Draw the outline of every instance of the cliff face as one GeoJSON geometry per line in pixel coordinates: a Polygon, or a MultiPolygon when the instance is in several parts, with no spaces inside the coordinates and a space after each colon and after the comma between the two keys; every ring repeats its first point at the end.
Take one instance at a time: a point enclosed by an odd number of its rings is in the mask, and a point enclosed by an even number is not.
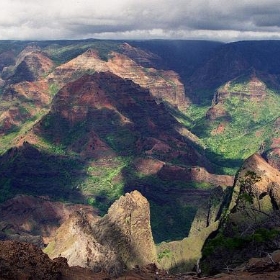
{"type": "MultiPolygon", "coordinates": [[[[266,252],[271,253],[278,249],[280,240],[279,229],[280,224],[279,215],[280,191],[280,175],[279,171],[270,165],[258,154],[254,154],[246,160],[237,175],[234,186],[230,206],[229,204],[228,213],[222,221],[222,224],[218,234],[213,240],[206,243],[205,252],[206,257],[203,262],[210,272],[214,272],[221,271],[226,264],[229,267],[233,268],[253,257],[265,256],[266,252]]],[[[262,267],[266,267],[263,262],[262,267]]]]}
{"type": "Polygon", "coordinates": [[[142,266],[152,263],[155,263],[157,259],[155,247],[151,231],[149,206],[148,202],[139,192],[135,191],[122,197],[113,204],[110,208],[107,215],[97,220],[91,220],[88,216],[81,212],[77,213],[62,225],[58,231],[54,239],[45,250],[52,258],[60,255],[67,258],[69,264],[73,266],[76,265],[89,268],[96,271],[101,270],[105,270],[111,274],[119,274],[124,267],[132,268],[137,265],[142,266]]]}
{"type": "Polygon", "coordinates": [[[252,232],[263,223],[263,224],[270,219],[270,215],[274,215],[274,212],[279,210],[280,200],[280,172],[267,163],[260,155],[254,154],[245,161],[238,174],[234,188],[234,193],[230,209],[232,212],[229,216],[229,220],[228,225],[233,224],[237,225],[236,229],[240,232],[246,231],[247,232],[252,232]]]}
{"type": "Polygon", "coordinates": [[[108,64],[110,71],[121,77],[126,79],[130,79],[137,84],[139,84],[141,87],[149,89],[152,95],[160,102],[161,100],[166,102],[175,107],[177,107],[181,110],[186,109],[187,105],[187,99],[186,101],[184,86],[180,80],[178,74],[173,71],[168,71],[158,70],[154,68],[144,68],[138,65],[132,60],[125,56],[117,53],[112,53],[112,58],[108,62],[108,64]]]}
{"type": "MultiPolygon", "coordinates": [[[[106,240],[99,241],[95,234],[93,227],[97,220],[91,218],[82,211],[78,211],[67,220],[62,225],[57,231],[54,238],[50,242],[44,251],[52,258],[55,258],[59,256],[65,257],[70,266],[78,266],[88,268],[96,272],[105,271],[113,275],[117,275],[121,273],[124,267],[124,264],[119,256],[118,252],[108,245],[106,240]]],[[[117,242],[116,238],[113,242],[117,242]]]]}
{"type": "Polygon", "coordinates": [[[0,269],[1,273],[0,278],[2,280],[10,279],[51,280],[73,280],[77,279],[92,280],[110,279],[109,275],[103,272],[97,273],[85,268],[77,267],[69,267],[65,258],[60,257],[52,260],[36,246],[26,243],[14,241],[0,241],[0,269]]]}
{"type": "Polygon", "coordinates": [[[51,59],[49,59],[46,55],[39,51],[32,51],[29,53],[25,54],[25,55],[21,60],[17,62],[13,75],[10,78],[13,83],[18,83],[24,81],[32,82],[39,79],[40,78],[47,75],[54,67],[54,64],[51,59]]]}
{"type": "Polygon", "coordinates": [[[260,102],[265,99],[265,98],[267,94],[267,87],[263,81],[262,81],[257,77],[253,74],[248,80],[242,83],[238,84],[238,82],[234,80],[228,82],[223,86],[218,89],[213,101],[217,104],[219,103],[223,103],[227,98],[232,97],[237,97],[242,100],[246,100],[245,99],[254,101],[258,101],[260,102]]]}
{"type": "Polygon", "coordinates": [[[272,128],[274,132],[274,134],[269,143],[265,144],[263,143],[260,150],[261,150],[263,157],[267,160],[269,164],[278,170],[280,170],[280,139],[278,135],[278,133],[280,125],[280,118],[278,117],[274,120],[272,128]]]}
{"type": "Polygon", "coordinates": [[[181,110],[186,109],[187,105],[187,99],[186,101],[184,86],[180,80],[179,75],[173,71],[168,71],[158,70],[155,68],[146,68],[141,65],[148,64],[149,58],[151,55],[140,50],[135,49],[130,46],[126,45],[122,54],[117,52],[111,52],[107,62],[100,59],[96,51],[89,50],[70,61],[56,68],[48,77],[49,83],[57,83],[61,87],[67,83],[83,75],[84,73],[103,72],[109,71],[124,79],[129,79],[144,88],[149,89],[157,101],[164,101],[175,107],[177,107],[181,110]]]}
{"type": "Polygon", "coordinates": [[[233,176],[225,175],[218,175],[209,173],[205,168],[196,166],[196,167],[185,168],[180,166],[164,164],[158,173],[160,177],[164,180],[172,180],[170,179],[188,182],[194,182],[201,183],[206,182],[210,185],[216,186],[218,185],[223,187],[232,186],[233,184],[233,176]]]}
{"type": "MultiPolygon", "coordinates": [[[[173,275],[165,271],[159,270],[156,266],[152,264],[142,268],[138,267],[132,270],[127,271],[118,277],[113,277],[104,272],[95,273],[88,269],[80,267],[69,267],[65,258],[61,257],[51,260],[39,249],[32,245],[18,242],[5,241],[0,243],[0,263],[1,279],[5,279],[57,280],[73,280],[80,279],[87,280],[120,279],[118,280],[127,279],[139,280],[148,279],[160,279],[164,280],[169,279],[184,279],[194,280],[198,278],[196,275],[192,276],[191,273],[187,272],[173,275]]],[[[252,258],[237,271],[224,273],[218,275],[219,279],[227,280],[232,279],[253,280],[257,277],[261,279],[278,279],[279,275],[279,268],[277,264],[279,261],[279,251],[270,255],[276,263],[271,262],[269,256],[262,258],[252,258]]],[[[215,277],[203,277],[203,279],[214,279],[215,277]]]]}

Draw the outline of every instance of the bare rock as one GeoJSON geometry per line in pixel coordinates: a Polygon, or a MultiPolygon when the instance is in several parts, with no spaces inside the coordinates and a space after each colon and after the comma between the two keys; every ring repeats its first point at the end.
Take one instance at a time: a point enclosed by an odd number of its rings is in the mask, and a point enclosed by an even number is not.
{"type": "Polygon", "coordinates": [[[61,256],[67,258],[68,264],[71,266],[78,266],[91,269],[91,270],[96,272],[105,271],[113,275],[118,275],[123,269],[124,265],[118,255],[106,242],[100,243],[97,239],[92,224],[97,223],[91,217],[87,215],[82,211],[77,211],[59,228],[55,237],[49,244],[45,251],[52,259],[61,256]]]}
{"type": "Polygon", "coordinates": [[[122,271],[124,267],[132,268],[136,266],[143,266],[151,263],[155,263],[157,258],[156,251],[151,231],[149,202],[137,191],[124,195],[112,205],[107,214],[103,218],[96,220],[82,212],[78,212],[69,219],[59,228],[55,237],[45,250],[51,258],[62,256],[67,258],[69,265],[89,268],[94,271],[106,271],[112,275],[119,275],[122,271]]]}
{"type": "Polygon", "coordinates": [[[128,268],[132,268],[137,265],[142,266],[152,263],[156,263],[157,258],[155,246],[151,230],[150,221],[150,210],[148,201],[138,191],[134,191],[123,196],[112,205],[109,210],[107,215],[98,223],[98,228],[104,228],[99,234],[99,240],[108,240],[109,245],[113,247],[117,251],[121,258],[128,268]]]}

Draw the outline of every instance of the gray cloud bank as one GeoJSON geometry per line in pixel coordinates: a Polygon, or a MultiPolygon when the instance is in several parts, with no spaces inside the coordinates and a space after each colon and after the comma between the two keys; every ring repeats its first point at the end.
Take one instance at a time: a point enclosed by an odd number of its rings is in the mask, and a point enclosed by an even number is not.
{"type": "Polygon", "coordinates": [[[105,0],[98,1],[86,0],[2,0],[0,12],[0,39],[80,39],[89,38],[112,39],[150,39],[154,38],[171,39],[202,39],[226,41],[232,41],[248,39],[280,39],[280,0],[191,0],[187,1],[181,0],[105,0]]]}

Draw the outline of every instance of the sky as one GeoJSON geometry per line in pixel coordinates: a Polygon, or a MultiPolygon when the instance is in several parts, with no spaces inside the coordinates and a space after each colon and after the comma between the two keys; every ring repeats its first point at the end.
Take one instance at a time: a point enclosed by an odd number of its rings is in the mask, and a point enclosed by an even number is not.
{"type": "Polygon", "coordinates": [[[66,39],[85,39],[89,38],[106,39],[202,39],[229,42],[243,40],[280,39],[280,0],[1,0],[0,19],[0,40],[43,40],[66,39]]]}

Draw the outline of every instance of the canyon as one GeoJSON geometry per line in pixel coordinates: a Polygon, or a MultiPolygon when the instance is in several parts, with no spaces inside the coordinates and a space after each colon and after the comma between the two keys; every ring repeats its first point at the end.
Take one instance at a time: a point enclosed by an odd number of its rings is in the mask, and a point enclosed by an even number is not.
{"type": "MultiPolygon", "coordinates": [[[[92,39],[81,41],[27,42],[0,42],[0,92],[1,96],[0,115],[0,240],[6,240],[3,246],[24,252],[33,252],[25,258],[39,258],[47,266],[40,272],[30,268],[23,272],[19,266],[10,272],[8,262],[16,256],[0,256],[5,274],[21,276],[45,272],[52,279],[84,271],[86,280],[94,272],[97,277],[119,277],[128,273],[137,279],[148,279],[156,274],[161,279],[175,279],[179,277],[197,277],[185,272],[193,271],[200,260],[203,273],[215,274],[223,271],[225,265],[221,260],[227,260],[227,266],[241,277],[251,277],[250,270],[258,262],[264,271],[270,267],[272,277],[278,273],[275,250],[278,244],[279,176],[279,67],[275,58],[280,56],[279,42],[239,42],[227,44],[213,42],[119,41],[101,41],[92,39]],[[243,261],[235,247],[229,255],[243,267],[240,271],[225,256],[228,244],[223,242],[233,240],[242,243],[243,261]],[[268,252],[268,257],[274,255],[272,264],[262,255],[255,263],[251,258],[261,251],[268,252]],[[43,249],[54,261],[43,256],[39,248],[43,249]],[[215,240],[222,241],[218,247],[215,240]],[[257,236],[261,241],[256,245],[257,236]]],[[[226,280],[235,275],[220,276],[226,280]]]]}

